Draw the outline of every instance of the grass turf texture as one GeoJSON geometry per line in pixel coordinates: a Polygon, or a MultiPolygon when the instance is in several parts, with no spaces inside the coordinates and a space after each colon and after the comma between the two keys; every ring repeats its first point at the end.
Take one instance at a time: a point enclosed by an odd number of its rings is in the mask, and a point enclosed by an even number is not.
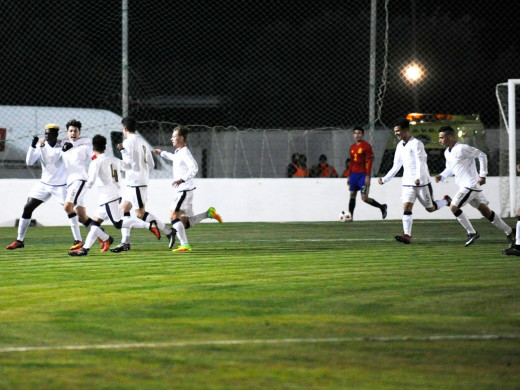
{"type": "MultiPolygon", "coordinates": [[[[67,252],[72,240],[69,228],[30,227],[24,249],[14,251],[0,250],[0,389],[54,389],[58,388],[135,389],[147,388],[162,389],[286,389],[309,388],[332,389],[358,388],[369,389],[475,389],[518,388],[520,381],[520,259],[499,254],[506,245],[505,236],[483,219],[474,223],[482,238],[465,249],[465,233],[456,221],[415,221],[413,245],[395,243],[393,236],[401,232],[401,221],[337,223],[252,224],[202,224],[188,231],[193,253],[171,253],[164,238],[158,242],[148,231],[134,230],[130,253],[99,253],[97,242],[87,257],[68,257],[67,252]],[[115,345],[129,343],[166,343],[190,341],[194,344],[114,349],[7,351],[8,347],[115,345]],[[336,342],[271,343],[230,345],[204,345],[205,341],[278,339],[347,338],[336,342]],[[510,335],[500,339],[424,341],[424,336],[510,335]],[[408,340],[381,341],[369,338],[397,338],[408,336],[408,340]]],[[[0,228],[1,243],[5,248],[16,235],[16,228],[0,228]]],[[[120,239],[115,229],[108,227],[107,232],[120,239]]]]}

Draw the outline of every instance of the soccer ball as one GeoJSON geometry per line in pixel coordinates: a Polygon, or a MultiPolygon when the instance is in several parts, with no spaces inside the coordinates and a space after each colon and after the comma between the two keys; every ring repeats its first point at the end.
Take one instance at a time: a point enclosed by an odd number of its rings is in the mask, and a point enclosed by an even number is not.
{"type": "Polygon", "coordinates": [[[341,211],[339,218],[340,222],[344,222],[342,223],[348,222],[352,220],[350,213],[345,213],[345,211],[341,211]]]}

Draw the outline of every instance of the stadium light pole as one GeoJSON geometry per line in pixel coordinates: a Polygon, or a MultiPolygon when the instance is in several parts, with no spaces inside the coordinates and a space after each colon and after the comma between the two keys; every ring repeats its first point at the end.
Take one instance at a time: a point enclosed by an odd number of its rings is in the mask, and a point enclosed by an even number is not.
{"type": "Polygon", "coordinates": [[[129,101],[128,94],[128,0],[122,0],[122,116],[124,117],[128,116],[129,112],[128,101],[129,101]]]}

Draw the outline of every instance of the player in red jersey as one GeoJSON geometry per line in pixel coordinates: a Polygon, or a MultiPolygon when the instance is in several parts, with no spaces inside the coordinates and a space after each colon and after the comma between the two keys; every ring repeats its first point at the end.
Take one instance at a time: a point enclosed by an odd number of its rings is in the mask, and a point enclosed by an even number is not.
{"type": "Polygon", "coordinates": [[[364,130],[362,127],[358,126],[353,129],[355,143],[350,148],[350,162],[348,168],[342,175],[347,177],[350,192],[349,211],[351,216],[350,221],[352,221],[356,202],[357,191],[361,191],[361,199],[366,203],[381,210],[382,218],[385,219],[387,215],[387,205],[379,203],[368,196],[370,187],[371,171],[374,155],[371,145],[367,142],[363,140],[364,130]]]}

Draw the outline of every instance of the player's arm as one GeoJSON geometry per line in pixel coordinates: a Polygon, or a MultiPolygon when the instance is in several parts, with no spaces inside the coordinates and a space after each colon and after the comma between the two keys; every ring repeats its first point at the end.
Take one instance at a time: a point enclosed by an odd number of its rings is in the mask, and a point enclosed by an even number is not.
{"type": "Polygon", "coordinates": [[[374,154],[371,145],[367,143],[367,146],[365,152],[365,173],[366,171],[365,185],[368,186],[370,185],[371,175],[374,157],[374,154]]]}
{"type": "Polygon", "coordinates": [[[26,164],[29,165],[33,165],[37,161],[40,156],[40,154],[39,147],[37,146],[39,142],[39,138],[35,135],[32,140],[31,144],[28,149],[26,156],[26,164]]]}
{"type": "Polygon", "coordinates": [[[99,160],[95,159],[90,165],[88,171],[88,177],[87,182],[86,184],[87,188],[91,188],[93,185],[98,175],[99,170],[99,166],[98,162],[99,160]]]}
{"type": "Polygon", "coordinates": [[[486,178],[488,174],[488,160],[486,154],[480,150],[474,147],[468,145],[464,145],[461,149],[461,153],[462,153],[464,157],[471,158],[477,158],[479,161],[479,181],[478,179],[479,184],[485,184],[486,178]]]}
{"type": "Polygon", "coordinates": [[[185,181],[192,179],[195,177],[198,171],[198,165],[196,161],[193,157],[190,152],[189,152],[185,154],[184,159],[185,162],[188,169],[184,176],[181,178],[185,181]]]}
{"type": "Polygon", "coordinates": [[[161,151],[160,154],[161,157],[171,161],[174,161],[175,157],[175,154],[170,152],[165,151],[161,151]]]}
{"type": "Polygon", "coordinates": [[[424,165],[427,164],[427,156],[423,143],[419,140],[416,144],[415,158],[416,162],[416,176],[415,181],[416,185],[420,185],[421,183],[421,173],[423,170],[424,165]]]}
{"type": "Polygon", "coordinates": [[[151,151],[148,147],[145,147],[144,153],[145,157],[145,163],[147,164],[148,170],[150,173],[154,170],[155,166],[155,162],[151,151]]]}
{"type": "Polygon", "coordinates": [[[399,171],[402,167],[403,163],[402,164],[401,151],[402,150],[399,146],[395,151],[393,165],[389,172],[382,178],[379,178],[379,184],[383,184],[391,180],[399,171]]]}

